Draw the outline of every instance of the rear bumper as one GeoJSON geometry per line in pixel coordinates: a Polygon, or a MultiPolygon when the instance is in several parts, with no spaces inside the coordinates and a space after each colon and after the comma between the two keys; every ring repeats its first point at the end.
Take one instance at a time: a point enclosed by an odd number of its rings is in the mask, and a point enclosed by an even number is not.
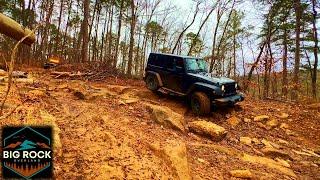
{"type": "Polygon", "coordinates": [[[221,105],[232,105],[238,103],[236,102],[240,102],[244,100],[244,95],[240,93],[238,93],[238,94],[226,97],[220,98],[215,99],[213,102],[214,104],[221,105]]]}

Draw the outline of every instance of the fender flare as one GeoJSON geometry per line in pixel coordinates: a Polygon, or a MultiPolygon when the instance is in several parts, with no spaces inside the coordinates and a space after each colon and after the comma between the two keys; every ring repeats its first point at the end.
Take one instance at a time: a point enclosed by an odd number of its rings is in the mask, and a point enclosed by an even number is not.
{"type": "Polygon", "coordinates": [[[209,84],[200,82],[196,82],[198,83],[195,83],[188,89],[187,94],[189,95],[196,90],[202,91],[206,93],[212,93],[214,91],[218,94],[222,93],[220,88],[216,86],[209,84]]]}
{"type": "Polygon", "coordinates": [[[147,71],[146,76],[146,78],[148,74],[151,74],[157,77],[158,83],[161,88],[163,85],[163,83],[159,73],[152,71],[147,71]]]}

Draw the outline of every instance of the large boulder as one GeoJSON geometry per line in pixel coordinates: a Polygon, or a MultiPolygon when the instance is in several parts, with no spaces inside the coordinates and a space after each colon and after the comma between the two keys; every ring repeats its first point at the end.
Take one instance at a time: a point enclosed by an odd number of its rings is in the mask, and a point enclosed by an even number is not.
{"type": "Polygon", "coordinates": [[[258,164],[263,165],[269,168],[274,169],[284,174],[292,177],[295,178],[297,177],[293,170],[287,167],[283,166],[283,164],[276,161],[272,159],[265,157],[257,156],[253,156],[245,153],[240,157],[242,161],[251,163],[256,164],[258,164]]]}
{"type": "Polygon", "coordinates": [[[168,108],[169,107],[155,105],[147,103],[145,103],[146,106],[151,115],[151,118],[158,123],[164,126],[177,130],[184,132],[185,130],[185,123],[184,118],[182,115],[175,112],[168,108]]]}
{"type": "Polygon", "coordinates": [[[251,171],[246,169],[247,170],[234,170],[230,171],[230,175],[237,178],[249,179],[253,178],[253,173],[252,175],[251,171]]]}
{"type": "Polygon", "coordinates": [[[254,117],[254,121],[258,121],[258,122],[266,120],[270,119],[269,118],[269,116],[265,115],[261,115],[254,117]]]}
{"type": "Polygon", "coordinates": [[[281,113],[277,116],[281,119],[287,119],[289,116],[289,114],[285,113],[281,113]]]}
{"type": "Polygon", "coordinates": [[[240,143],[250,146],[252,145],[252,139],[249,137],[240,137],[240,143]]]}
{"type": "Polygon", "coordinates": [[[234,116],[233,116],[229,118],[228,117],[227,121],[229,125],[233,128],[234,128],[242,121],[240,119],[234,116]]]}
{"type": "Polygon", "coordinates": [[[279,124],[278,120],[274,119],[271,119],[267,121],[266,124],[266,128],[269,130],[274,128],[278,126],[279,124]]]}
{"type": "Polygon", "coordinates": [[[211,122],[203,121],[195,121],[188,124],[191,131],[197,134],[207,137],[211,138],[212,140],[219,141],[223,139],[226,136],[227,132],[224,128],[218,125],[211,122]]]}
{"type": "Polygon", "coordinates": [[[160,158],[164,158],[165,162],[170,162],[170,164],[175,171],[178,178],[178,179],[185,180],[189,180],[191,179],[188,162],[187,157],[187,149],[185,143],[181,141],[177,140],[167,140],[164,144],[156,143],[154,143],[150,144],[150,148],[153,150],[156,155],[162,157],[160,158]]]}
{"type": "Polygon", "coordinates": [[[262,149],[262,151],[266,157],[267,156],[273,158],[279,158],[289,160],[293,160],[291,156],[287,153],[281,150],[273,148],[274,147],[266,147],[262,149]]]}

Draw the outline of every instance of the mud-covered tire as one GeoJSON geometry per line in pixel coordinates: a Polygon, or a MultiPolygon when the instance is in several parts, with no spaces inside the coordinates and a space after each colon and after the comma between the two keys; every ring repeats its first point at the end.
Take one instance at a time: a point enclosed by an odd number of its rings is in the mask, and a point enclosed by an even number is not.
{"type": "Polygon", "coordinates": [[[192,94],[191,99],[191,107],[194,114],[199,115],[206,115],[210,113],[211,111],[211,103],[209,98],[205,93],[201,92],[196,92],[192,94]]]}
{"type": "Polygon", "coordinates": [[[149,75],[147,76],[145,81],[148,89],[152,91],[157,91],[159,89],[159,85],[158,81],[156,77],[152,75],[149,75]]]}

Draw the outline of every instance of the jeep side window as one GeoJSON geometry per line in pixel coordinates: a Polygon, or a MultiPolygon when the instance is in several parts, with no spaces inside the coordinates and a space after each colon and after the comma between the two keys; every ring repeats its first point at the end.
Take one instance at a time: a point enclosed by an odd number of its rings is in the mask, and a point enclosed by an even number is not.
{"type": "Polygon", "coordinates": [[[173,69],[174,67],[174,58],[170,56],[164,56],[165,66],[165,68],[169,69],[173,69]]]}
{"type": "Polygon", "coordinates": [[[175,61],[176,67],[179,68],[184,69],[184,62],[182,58],[176,58],[175,61]]]}

